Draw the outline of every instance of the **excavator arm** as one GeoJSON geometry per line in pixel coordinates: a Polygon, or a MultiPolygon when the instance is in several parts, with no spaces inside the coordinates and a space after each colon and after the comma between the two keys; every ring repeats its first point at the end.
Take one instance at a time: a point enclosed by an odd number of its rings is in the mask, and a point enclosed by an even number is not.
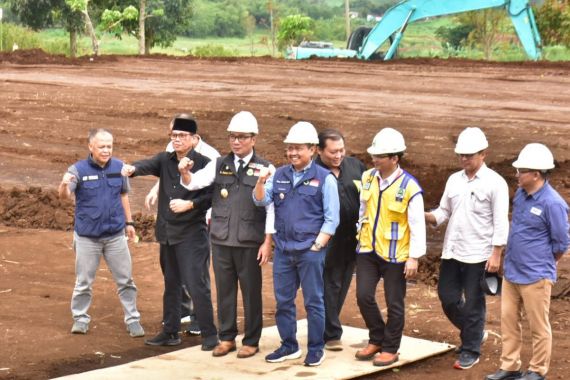
{"type": "Polygon", "coordinates": [[[360,41],[354,41],[353,35],[349,40],[349,49],[307,49],[300,47],[296,48],[289,54],[289,58],[301,59],[313,56],[328,57],[357,57],[363,59],[371,59],[383,43],[390,39],[390,48],[384,56],[384,60],[392,59],[395,54],[408,24],[425,18],[493,8],[503,8],[508,12],[520,40],[527,55],[530,59],[537,60],[541,58],[541,41],[532,10],[529,4],[529,0],[404,0],[386,11],[382,18],[366,36],[360,36],[360,41]]]}
{"type": "Polygon", "coordinates": [[[380,22],[374,27],[365,39],[357,55],[361,58],[369,59],[390,36],[395,35],[389,50],[385,56],[385,60],[391,59],[399,43],[408,24],[412,22],[430,17],[455,14],[463,12],[495,8],[504,8],[510,16],[520,40],[529,58],[536,60],[540,58],[541,54],[540,50],[541,42],[532,11],[527,0],[448,0],[444,1],[438,0],[404,0],[386,11],[380,22]]]}

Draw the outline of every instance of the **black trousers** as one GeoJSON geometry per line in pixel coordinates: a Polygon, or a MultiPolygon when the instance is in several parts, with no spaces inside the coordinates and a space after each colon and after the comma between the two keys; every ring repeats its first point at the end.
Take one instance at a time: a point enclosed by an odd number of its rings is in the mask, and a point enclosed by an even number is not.
{"type": "Polygon", "coordinates": [[[357,301],[359,308],[369,332],[369,343],[382,346],[382,351],[390,353],[397,353],[401,342],[405,320],[405,305],[406,283],[404,275],[404,263],[390,263],[380,258],[374,253],[357,255],[357,301]],[[387,306],[387,321],[384,322],[376,300],[376,289],[381,278],[384,282],[384,295],[387,306]]]}
{"type": "Polygon", "coordinates": [[[355,265],[355,261],[332,260],[327,262],[325,258],[324,279],[325,322],[324,341],[336,340],[340,340],[343,332],[341,322],[339,317],[351,283],[354,272],[355,265]]]}
{"type": "Polygon", "coordinates": [[[219,336],[222,341],[233,341],[238,334],[237,319],[237,299],[238,283],[241,290],[245,319],[243,345],[258,346],[262,331],[263,324],[262,291],[262,274],[257,257],[259,248],[234,247],[212,244],[213,264],[217,293],[219,336]]]}
{"type": "Polygon", "coordinates": [[[438,286],[438,293],[443,310],[447,317],[460,331],[461,345],[462,350],[469,351],[476,354],[480,354],[480,346],[484,331],[486,311],[485,295],[480,285],[480,280],[484,273],[486,262],[471,264],[465,263],[452,259],[442,259],[440,266],[440,274],[438,286]]]}
{"type": "Polygon", "coordinates": [[[194,303],[195,312],[200,324],[201,334],[206,343],[211,344],[217,342],[217,331],[213,321],[213,312],[209,276],[209,243],[206,226],[196,225],[181,243],[173,245],[162,245],[161,254],[164,261],[164,280],[165,288],[163,298],[164,333],[177,333],[180,329],[181,307],[182,295],[181,286],[183,285],[188,291],[194,303]]]}
{"type": "MultiPolygon", "coordinates": [[[[181,310],[181,317],[183,318],[189,316],[191,320],[197,320],[192,300],[186,288],[183,285],[181,288],[182,293],[181,310]]],[[[160,254],[160,264],[161,270],[164,277],[164,271],[166,255],[164,254],[160,254]]],[[[161,252],[164,248],[165,250],[165,245],[161,245],[160,248],[161,252]]],[[[208,277],[208,283],[209,281],[209,275],[208,277]]],[[[164,314],[163,319],[164,321],[164,314]]],[[[209,262],[208,265],[209,267],[209,262]]]]}

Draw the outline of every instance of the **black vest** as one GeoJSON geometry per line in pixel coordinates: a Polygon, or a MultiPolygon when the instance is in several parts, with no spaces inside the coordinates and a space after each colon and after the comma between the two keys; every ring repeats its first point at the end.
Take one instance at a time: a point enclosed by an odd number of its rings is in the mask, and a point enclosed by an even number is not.
{"type": "Polygon", "coordinates": [[[234,162],[234,154],[230,152],[228,156],[220,157],[216,160],[216,171],[212,201],[212,212],[210,228],[211,242],[219,245],[241,247],[257,247],[265,240],[265,230],[266,212],[264,206],[256,206],[253,202],[252,193],[258,179],[261,167],[266,167],[271,164],[254,153],[250,161],[243,170],[240,178],[237,173],[234,162]]]}

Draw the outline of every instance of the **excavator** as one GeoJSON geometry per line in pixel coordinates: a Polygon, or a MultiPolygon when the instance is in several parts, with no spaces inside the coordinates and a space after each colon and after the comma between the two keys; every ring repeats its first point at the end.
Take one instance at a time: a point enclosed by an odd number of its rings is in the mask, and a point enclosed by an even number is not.
{"type": "Polygon", "coordinates": [[[309,42],[292,48],[287,54],[287,58],[294,59],[304,59],[314,57],[342,57],[349,58],[390,60],[395,57],[399,44],[408,25],[413,22],[431,17],[450,15],[463,12],[481,10],[493,8],[503,8],[508,12],[526,54],[531,60],[539,60],[541,56],[541,41],[533,13],[528,0],[403,0],[387,10],[381,19],[373,28],[359,27],[352,32],[347,42],[347,49],[334,48],[325,43],[313,43],[309,42]],[[391,44],[385,54],[377,51],[387,40],[391,44]]]}

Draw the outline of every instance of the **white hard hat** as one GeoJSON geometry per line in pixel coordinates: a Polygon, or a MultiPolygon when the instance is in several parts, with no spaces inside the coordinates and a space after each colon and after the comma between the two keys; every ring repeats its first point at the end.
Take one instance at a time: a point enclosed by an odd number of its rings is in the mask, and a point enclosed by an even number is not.
{"type": "Polygon", "coordinates": [[[228,132],[247,133],[258,134],[258,124],[256,119],[252,113],[247,111],[241,111],[232,117],[232,118],[227,129],[228,132]]]}
{"type": "Polygon", "coordinates": [[[385,128],[378,132],[374,138],[371,146],[367,150],[368,153],[372,155],[393,154],[403,152],[406,150],[405,140],[402,134],[396,130],[392,128],[385,128]]]}
{"type": "Polygon", "coordinates": [[[316,129],[310,122],[300,121],[293,125],[290,129],[287,136],[284,141],[284,143],[289,144],[315,144],[315,145],[319,143],[318,135],[316,129]]]}
{"type": "Polygon", "coordinates": [[[468,127],[460,133],[457,142],[455,149],[455,153],[460,154],[474,154],[480,152],[488,147],[488,142],[485,135],[481,129],[477,127],[468,127]]]}
{"type": "Polygon", "coordinates": [[[529,143],[521,151],[516,161],[512,164],[515,168],[539,170],[549,170],[555,168],[553,154],[545,145],[538,143],[529,143]]]}

